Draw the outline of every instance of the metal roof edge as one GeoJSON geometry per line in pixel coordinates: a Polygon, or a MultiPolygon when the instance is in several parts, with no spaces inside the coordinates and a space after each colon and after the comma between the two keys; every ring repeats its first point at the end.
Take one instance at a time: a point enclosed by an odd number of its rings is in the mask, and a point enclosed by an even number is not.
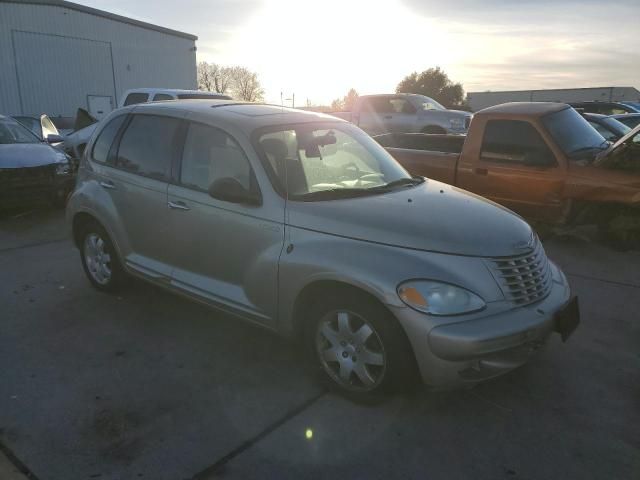
{"type": "Polygon", "coordinates": [[[123,16],[86,6],[62,0],[0,0],[0,3],[31,4],[36,5],[57,6],[97,16],[143,28],[196,41],[199,37],[188,33],[175,30],[123,16]]]}

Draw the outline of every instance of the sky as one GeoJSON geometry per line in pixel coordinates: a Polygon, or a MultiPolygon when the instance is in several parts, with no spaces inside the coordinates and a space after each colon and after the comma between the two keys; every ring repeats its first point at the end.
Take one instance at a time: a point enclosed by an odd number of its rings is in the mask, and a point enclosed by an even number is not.
{"type": "Polygon", "coordinates": [[[393,92],[399,81],[409,73],[439,66],[455,81],[463,84],[465,91],[510,90],[607,86],[640,86],[640,0],[292,0],[77,0],[82,4],[197,35],[197,60],[229,65],[242,65],[258,73],[267,101],[277,103],[295,94],[296,105],[329,103],[354,88],[361,94],[393,92]]]}

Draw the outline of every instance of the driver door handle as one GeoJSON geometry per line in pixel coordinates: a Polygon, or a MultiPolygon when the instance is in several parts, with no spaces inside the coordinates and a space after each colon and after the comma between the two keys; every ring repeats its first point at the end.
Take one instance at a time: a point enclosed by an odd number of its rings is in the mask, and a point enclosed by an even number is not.
{"type": "Polygon", "coordinates": [[[106,189],[114,189],[116,188],[113,182],[109,180],[107,181],[102,181],[100,182],[100,186],[106,189]]]}
{"type": "Polygon", "coordinates": [[[171,209],[183,210],[187,211],[191,209],[182,201],[178,201],[172,202],[174,201],[169,201],[167,206],[171,209]]]}

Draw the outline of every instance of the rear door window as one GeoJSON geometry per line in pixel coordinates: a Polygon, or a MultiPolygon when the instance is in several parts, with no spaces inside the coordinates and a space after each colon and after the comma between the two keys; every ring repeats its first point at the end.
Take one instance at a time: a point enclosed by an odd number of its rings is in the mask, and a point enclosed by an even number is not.
{"type": "Polygon", "coordinates": [[[119,115],[108,123],[100,133],[93,147],[92,154],[93,160],[100,163],[109,163],[109,152],[111,149],[112,144],[116,136],[126,117],[126,115],[119,115]]]}
{"type": "Polygon", "coordinates": [[[142,103],[144,103],[148,101],[149,95],[146,93],[130,93],[125,100],[124,105],[125,106],[142,103]]]}
{"type": "Polygon", "coordinates": [[[122,136],[118,149],[116,167],[129,172],[159,180],[167,181],[170,177],[171,163],[181,149],[181,132],[182,120],[170,117],[135,114],[122,136]]]}
{"type": "Polygon", "coordinates": [[[525,121],[507,120],[491,120],[487,122],[481,150],[481,159],[487,161],[524,163],[527,154],[532,154],[553,156],[544,140],[534,126],[525,121]]]}

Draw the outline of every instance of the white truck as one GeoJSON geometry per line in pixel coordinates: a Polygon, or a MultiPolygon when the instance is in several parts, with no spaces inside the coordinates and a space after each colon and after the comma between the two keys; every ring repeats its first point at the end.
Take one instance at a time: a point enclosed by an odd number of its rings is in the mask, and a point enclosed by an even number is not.
{"type": "Polygon", "coordinates": [[[372,136],[384,133],[421,133],[444,134],[466,134],[472,117],[472,113],[456,110],[449,110],[430,97],[416,94],[384,94],[361,96],[357,99],[352,112],[335,112],[330,114],[349,121],[357,125],[372,136]]]}
{"type": "MultiPolygon", "coordinates": [[[[232,97],[225,94],[204,91],[158,88],[139,88],[128,90],[122,95],[117,108],[136,104],[171,100],[190,99],[214,99],[231,100],[232,97]]],[[[107,115],[110,112],[97,112],[101,114],[99,118],[93,119],[94,123],[75,131],[64,138],[64,142],[62,147],[65,152],[73,158],[79,160],[83,153],[86,145],[102,117],[107,115]]]]}

